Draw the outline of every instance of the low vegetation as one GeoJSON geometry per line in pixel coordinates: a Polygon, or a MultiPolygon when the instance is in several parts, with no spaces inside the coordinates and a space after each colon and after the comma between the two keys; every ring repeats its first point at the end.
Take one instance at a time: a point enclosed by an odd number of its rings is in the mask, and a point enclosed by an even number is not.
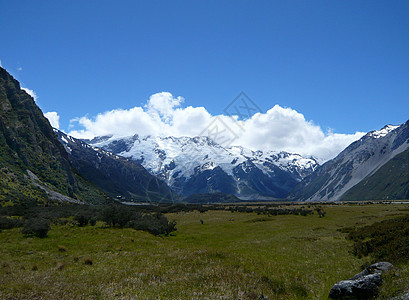
{"type": "Polygon", "coordinates": [[[168,220],[159,210],[147,209],[132,206],[128,207],[121,205],[93,206],[74,205],[68,205],[64,206],[52,206],[48,207],[30,206],[12,206],[0,208],[0,214],[4,214],[0,218],[0,229],[8,229],[18,227],[24,227],[21,231],[25,236],[34,236],[42,238],[46,237],[51,223],[65,225],[68,223],[82,227],[89,225],[94,227],[97,221],[102,221],[107,226],[118,228],[131,228],[148,232],[155,235],[167,235],[176,230],[176,222],[168,220]]]}
{"type": "MultiPolygon", "coordinates": [[[[387,204],[303,205],[286,205],[273,203],[256,205],[194,205],[138,206],[124,207],[133,212],[128,214],[118,206],[109,211],[107,207],[78,206],[38,208],[10,207],[6,210],[0,209],[3,220],[18,219],[24,221],[41,217],[52,221],[47,237],[24,236],[19,228],[3,229],[0,238],[0,299],[122,299],[263,299],[326,299],[333,284],[341,280],[352,276],[375,259],[371,256],[354,255],[354,246],[356,242],[348,237],[351,232],[388,220],[404,217],[408,215],[406,204],[387,204]],[[136,225],[131,222],[134,216],[150,216],[150,221],[163,218],[177,222],[177,231],[156,235],[144,230],[135,230],[136,225]],[[297,208],[310,212],[304,216],[297,208]],[[262,213],[270,209],[275,213],[262,213]],[[280,210],[292,213],[276,213],[280,210]]],[[[385,278],[380,297],[397,294],[409,278],[408,263],[403,262],[398,265],[398,270],[385,278]]],[[[362,241],[371,240],[366,236],[362,241]]]]}
{"type": "Polygon", "coordinates": [[[379,261],[381,260],[388,261],[394,264],[398,264],[406,262],[409,260],[409,216],[402,216],[404,217],[395,218],[356,228],[347,228],[342,230],[345,232],[349,232],[347,238],[354,241],[353,253],[359,257],[370,256],[373,262],[379,261]]]}

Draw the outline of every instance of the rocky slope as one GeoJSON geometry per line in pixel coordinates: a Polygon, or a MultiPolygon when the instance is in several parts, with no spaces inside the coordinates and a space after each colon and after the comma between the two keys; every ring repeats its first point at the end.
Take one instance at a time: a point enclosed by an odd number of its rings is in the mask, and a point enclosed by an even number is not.
{"type": "Polygon", "coordinates": [[[409,148],[407,150],[399,154],[394,157],[373,174],[368,176],[346,192],[342,198],[344,200],[356,201],[357,200],[396,200],[409,199],[409,148]]]}
{"type": "Polygon", "coordinates": [[[360,139],[349,146],[336,157],[321,166],[313,173],[302,181],[292,192],[288,199],[306,201],[351,200],[377,199],[391,197],[393,198],[407,197],[407,191],[399,185],[402,184],[408,186],[407,169],[407,151],[409,147],[409,121],[399,126],[388,125],[380,130],[370,132],[360,139]]]}

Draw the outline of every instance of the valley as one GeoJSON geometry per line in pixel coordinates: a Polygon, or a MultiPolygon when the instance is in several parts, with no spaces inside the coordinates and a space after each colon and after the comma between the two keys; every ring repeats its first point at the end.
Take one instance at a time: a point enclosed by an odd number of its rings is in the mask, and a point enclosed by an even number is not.
{"type": "MultiPolygon", "coordinates": [[[[146,232],[129,229],[110,228],[99,222],[94,226],[77,227],[73,218],[64,225],[53,224],[47,238],[23,237],[18,228],[5,230],[0,233],[0,299],[73,299],[132,299],[136,298],[175,299],[209,298],[216,299],[258,299],[263,296],[272,299],[326,299],[333,284],[360,271],[362,266],[372,262],[371,256],[359,258],[352,254],[353,241],[346,239],[347,235],[341,229],[352,227],[358,228],[383,220],[408,215],[409,208],[407,203],[388,204],[376,203],[323,204],[326,215],[320,219],[316,213],[307,216],[285,215],[275,216],[225,210],[210,210],[201,213],[196,210],[176,213],[167,213],[166,217],[177,222],[177,230],[166,237],[152,235],[146,232]],[[84,263],[91,258],[92,264],[84,263]]],[[[387,299],[404,291],[409,275],[409,264],[396,264],[398,276],[386,277],[378,299],[387,299]]],[[[294,206],[281,204],[280,208],[290,208],[294,206]]]]}

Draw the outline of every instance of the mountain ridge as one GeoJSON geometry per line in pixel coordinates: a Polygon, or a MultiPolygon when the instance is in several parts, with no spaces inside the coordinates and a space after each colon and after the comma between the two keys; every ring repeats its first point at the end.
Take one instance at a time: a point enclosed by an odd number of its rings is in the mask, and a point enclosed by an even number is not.
{"type": "Polygon", "coordinates": [[[242,147],[236,146],[225,148],[216,143],[208,137],[163,137],[141,136],[137,135],[119,138],[110,136],[100,137],[85,141],[93,146],[98,147],[122,156],[131,158],[142,164],[152,174],[159,177],[175,190],[187,196],[209,192],[221,192],[233,194],[239,197],[248,199],[261,197],[275,199],[286,197],[291,189],[303,178],[314,170],[318,164],[317,160],[313,158],[304,158],[297,154],[275,151],[253,151],[242,147]]]}
{"type": "Polygon", "coordinates": [[[381,168],[395,157],[409,148],[409,120],[403,124],[398,126],[392,125],[386,125],[382,129],[369,132],[359,140],[354,142],[341,152],[338,156],[319,167],[315,172],[308,176],[298,185],[294,189],[288,198],[292,200],[311,201],[331,201],[342,200],[343,195],[363,180],[377,173],[381,168]]]}

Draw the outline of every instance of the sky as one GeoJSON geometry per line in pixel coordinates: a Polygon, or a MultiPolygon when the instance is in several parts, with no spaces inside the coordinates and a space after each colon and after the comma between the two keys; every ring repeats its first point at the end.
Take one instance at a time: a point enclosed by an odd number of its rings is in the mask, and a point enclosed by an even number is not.
{"type": "Polygon", "coordinates": [[[382,128],[385,124],[401,124],[409,118],[409,1],[403,1],[160,1],[0,1],[0,64],[18,80],[28,93],[32,94],[53,125],[78,137],[113,134],[118,135],[146,134],[157,135],[200,135],[216,123],[234,136],[229,142],[255,149],[285,150],[318,157],[326,161],[366,132],[382,128]],[[251,104],[254,109],[246,118],[235,117],[230,108],[251,104]],[[246,93],[245,99],[235,99],[242,92],[246,93]]]}

